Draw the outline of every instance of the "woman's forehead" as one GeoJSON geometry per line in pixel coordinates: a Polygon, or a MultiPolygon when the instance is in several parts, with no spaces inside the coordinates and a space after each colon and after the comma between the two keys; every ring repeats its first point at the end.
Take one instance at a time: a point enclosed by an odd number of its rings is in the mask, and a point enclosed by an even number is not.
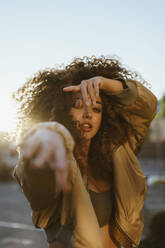
{"type": "MultiPolygon", "coordinates": [[[[73,99],[82,99],[82,95],[81,92],[73,92],[73,99]]],[[[99,95],[97,98],[96,96],[96,101],[98,104],[102,104],[102,99],[99,95]]]]}

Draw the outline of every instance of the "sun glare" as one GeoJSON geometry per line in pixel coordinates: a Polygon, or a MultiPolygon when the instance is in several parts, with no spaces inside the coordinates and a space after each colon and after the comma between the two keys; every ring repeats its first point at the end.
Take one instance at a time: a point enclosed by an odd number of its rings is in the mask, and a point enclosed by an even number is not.
{"type": "Polygon", "coordinates": [[[12,100],[11,97],[3,96],[1,94],[0,101],[0,117],[1,115],[0,124],[0,131],[4,131],[10,133],[15,129],[16,125],[16,106],[12,100]]]}

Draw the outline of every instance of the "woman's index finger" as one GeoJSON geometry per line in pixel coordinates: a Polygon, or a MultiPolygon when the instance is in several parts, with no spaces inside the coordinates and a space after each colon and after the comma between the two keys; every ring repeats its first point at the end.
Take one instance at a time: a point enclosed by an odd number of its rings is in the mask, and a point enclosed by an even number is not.
{"type": "Polygon", "coordinates": [[[76,86],[71,85],[71,86],[64,87],[63,90],[63,91],[68,92],[79,92],[80,90],[80,85],[76,85],[76,86]]]}

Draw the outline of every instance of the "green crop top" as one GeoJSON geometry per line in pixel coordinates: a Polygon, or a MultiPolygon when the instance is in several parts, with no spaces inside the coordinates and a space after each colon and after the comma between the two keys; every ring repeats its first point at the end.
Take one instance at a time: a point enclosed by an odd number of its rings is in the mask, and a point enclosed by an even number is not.
{"type": "Polygon", "coordinates": [[[90,190],[88,190],[95,213],[100,227],[102,227],[109,223],[110,218],[112,213],[113,203],[113,194],[112,190],[104,191],[106,192],[97,192],[90,190]]]}
{"type": "MultiPolygon", "coordinates": [[[[108,224],[112,213],[113,203],[113,192],[114,191],[110,190],[103,192],[96,192],[89,189],[87,189],[89,193],[93,207],[95,211],[98,222],[100,227],[102,227],[108,224]]],[[[65,243],[67,248],[72,248],[70,241],[71,239],[72,234],[72,230],[68,229],[64,227],[60,227],[60,223],[52,223],[49,227],[45,229],[46,234],[47,238],[47,241],[50,242],[57,240],[60,240],[64,245],[65,243]]]]}

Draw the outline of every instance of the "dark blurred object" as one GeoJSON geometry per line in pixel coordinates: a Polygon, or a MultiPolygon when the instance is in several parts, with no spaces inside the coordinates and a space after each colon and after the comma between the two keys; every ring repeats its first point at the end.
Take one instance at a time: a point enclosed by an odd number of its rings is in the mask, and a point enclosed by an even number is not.
{"type": "Polygon", "coordinates": [[[16,147],[12,141],[10,141],[9,136],[9,134],[5,132],[0,132],[0,181],[9,181],[13,180],[12,173],[13,169],[17,162],[18,155],[16,149],[16,147]]]}
{"type": "Polygon", "coordinates": [[[165,211],[163,211],[158,213],[157,213],[151,220],[149,228],[150,232],[146,239],[142,241],[139,247],[140,248],[165,248],[165,211]]]}
{"type": "Polygon", "coordinates": [[[138,156],[145,159],[161,159],[165,160],[165,155],[164,151],[165,147],[165,117],[163,118],[155,118],[152,122],[150,127],[149,132],[146,138],[142,148],[138,156]]]}

